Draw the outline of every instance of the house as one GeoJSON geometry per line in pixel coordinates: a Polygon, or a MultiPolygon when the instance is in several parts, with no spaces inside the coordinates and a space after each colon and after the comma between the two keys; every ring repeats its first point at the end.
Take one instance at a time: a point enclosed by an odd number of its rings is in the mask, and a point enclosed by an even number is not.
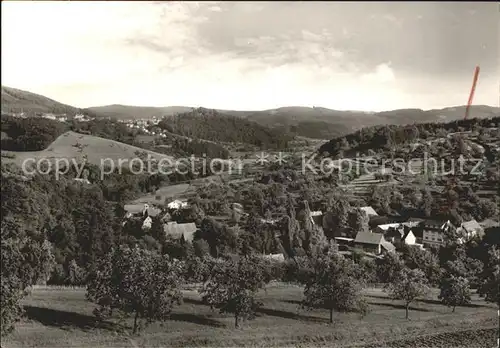
{"type": "Polygon", "coordinates": [[[187,223],[179,224],[176,222],[167,222],[164,226],[165,235],[177,239],[182,238],[186,241],[192,242],[194,237],[194,233],[198,230],[195,223],[187,223]]]}
{"type": "Polygon", "coordinates": [[[260,218],[260,222],[264,224],[268,224],[273,225],[279,222],[282,219],[272,219],[272,218],[270,219],[260,218]]]}
{"type": "Polygon", "coordinates": [[[148,215],[144,221],[143,220],[142,228],[143,230],[147,230],[151,229],[152,225],[152,218],[149,216],[148,215]]]}
{"type": "Polygon", "coordinates": [[[358,232],[354,241],[354,245],[358,248],[362,249],[367,252],[371,252],[375,254],[380,254],[384,251],[391,252],[395,251],[394,245],[386,241],[383,235],[379,233],[363,232],[358,232]]]}
{"type": "Polygon", "coordinates": [[[281,253],[277,254],[275,254],[263,255],[263,258],[269,260],[280,262],[284,262],[285,260],[285,258],[283,254],[281,253]]]}
{"type": "Polygon", "coordinates": [[[188,203],[185,201],[179,200],[175,200],[169,203],[168,203],[167,207],[170,209],[183,209],[188,207],[188,203]]]}
{"type": "Polygon", "coordinates": [[[416,235],[412,229],[418,226],[420,222],[412,221],[397,223],[392,223],[380,225],[376,226],[373,230],[373,232],[383,234],[387,241],[389,241],[393,243],[398,242],[402,242],[408,245],[414,245],[417,241],[416,235]]]}
{"type": "Polygon", "coordinates": [[[399,223],[389,223],[387,224],[383,224],[376,226],[373,230],[374,234],[375,233],[385,234],[392,229],[394,229],[398,230],[403,228],[401,224],[399,223]]]}
{"type": "Polygon", "coordinates": [[[142,205],[140,204],[126,204],[128,205],[124,205],[124,210],[131,214],[132,215],[136,215],[140,214],[144,216],[146,215],[147,216],[154,217],[161,213],[161,209],[155,208],[156,207],[151,207],[147,204],[142,205]]]}
{"type": "Polygon", "coordinates": [[[464,236],[458,241],[462,243],[476,236],[481,236],[481,238],[484,234],[484,230],[482,226],[475,220],[474,219],[463,223],[457,228],[457,232],[459,236],[464,236]]]}
{"type": "Polygon", "coordinates": [[[384,224],[377,225],[373,228],[374,232],[379,233],[385,234],[388,230],[392,228],[399,229],[410,228],[414,228],[418,226],[419,226],[420,222],[412,221],[408,221],[406,222],[396,222],[384,224]]]}
{"type": "Polygon", "coordinates": [[[85,115],[81,114],[76,114],[73,119],[76,121],[83,121],[85,119],[85,115]]]}
{"type": "Polygon", "coordinates": [[[72,180],[86,184],[91,184],[89,180],[85,178],[75,178],[72,180]]]}
{"type": "Polygon", "coordinates": [[[45,114],[41,117],[52,120],[56,120],[56,116],[53,114],[45,114]]]}
{"type": "Polygon", "coordinates": [[[397,227],[392,227],[387,230],[384,234],[384,238],[388,241],[392,243],[401,243],[407,245],[416,245],[417,239],[411,228],[407,226],[401,224],[397,227]]]}
{"type": "Polygon", "coordinates": [[[367,214],[368,217],[374,216],[378,216],[377,212],[370,206],[365,206],[363,207],[358,208],[367,214]]]}
{"type": "Polygon", "coordinates": [[[352,246],[354,242],[353,243],[354,239],[353,238],[339,237],[334,237],[334,239],[338,246],[338,248],[340,251],[344,251],[348,249],[348,247],[352,246]]]}
{"type": "Polygon", "coordinates": [[[432,246],[440,246],[444,244],[445,233],[455,226],[448,220],[444,221],[440,220],[425,220],[419,224],[419,228],[421,228],[422,232],[422,244],[427,247],[432,246]]]}

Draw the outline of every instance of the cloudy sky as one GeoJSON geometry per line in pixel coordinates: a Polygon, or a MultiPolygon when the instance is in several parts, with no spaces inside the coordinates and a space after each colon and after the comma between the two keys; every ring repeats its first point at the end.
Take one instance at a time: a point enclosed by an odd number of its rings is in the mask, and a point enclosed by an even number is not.
{"type": "Polygon", "coordinates": [[[329,108],[374,111],[413,107],[427,109],[466,104],[475,65],[481,68],[474,104],[499,105],[500,54],[498,10],[497,3],[420,3],[260,2],[121,2],[66,2],[2,2],[2,85],[28,90],[79,107],[113,104],[160,106],[178,105],[241,110],[267,109],[283,106],[320,106],[329,108]]]}

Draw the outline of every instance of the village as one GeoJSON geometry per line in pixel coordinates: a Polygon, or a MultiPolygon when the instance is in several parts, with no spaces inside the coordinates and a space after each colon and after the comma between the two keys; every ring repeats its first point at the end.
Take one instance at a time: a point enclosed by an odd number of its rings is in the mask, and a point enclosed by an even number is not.
{"type": "MultiPolygon", "coordinates": [[[[381,216],[370,206],[359,207],[369,220],[369,232],[359,231],[354,238],[340,237],[333,237],[340,251],[343,255],[351,255],[353,251],[361,252],[368,257],[380,257],[385,253],[390,253],[398,250],[403,246],[413,246],[423,249],[439,248],[444,245],[450,235],[457,236],[455,242],[459,244],[463,244],[474,238],[483,238],[485,228],[498,227],[498,222],[488,219],[479,223],[475,220],[464,221],[459,225],[455,225],[449,220],[442,220],[415,218],[403,219],[397,216],[381,216]]],[[[160,217],[166,237],[192,243],[196,232],[198,228],[194,222],[178,223],[172,220],[172,215],[189,208],[188,200],[176,199],[168,203],[165,210],[145,203],[141,210],[141,205],[133,204],[125,205],[124,208],[126,212],[124,226],[129,219],[139,219],[142,223],[142,229],[147,232],[152,226],[153,218],[160,217]]],[[[309,215],[311,223],[315,228],[323,230],[323,211],[310,211],[309,215]]],[[[235,215],[249,215],[242,211],[244,207],[238,203],[232,203],[232,209],[235,215]]],[[[287,256],[282,253],[262,255],[267,258],[284,261],[287,256]]],[[[260,219],[263,224],[276,225],[280,219],[260,219]]]]}

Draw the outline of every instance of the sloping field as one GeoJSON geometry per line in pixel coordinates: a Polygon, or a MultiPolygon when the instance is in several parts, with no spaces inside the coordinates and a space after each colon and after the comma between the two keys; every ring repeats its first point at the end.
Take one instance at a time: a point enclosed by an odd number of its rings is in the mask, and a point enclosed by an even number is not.
{"type": "MultiPolygon", "coordinates": [[[[15,158],[5,160],[21,165],[26,159],[32,159],[31,162],[46,158],[50,160],[63,159],[82,161],[86,155],[88,163],[94,164],[100,166],[102,160],[104,165],[110,165],[112,162],[117,167],[121,159],[123,166],[129,166],[131,160],[138,157],[136,152],[150,154],[152,158],[159,160],[163,158],[173,160],[171,156],[157,153],[133,146],[107,139],[89,135],[81,134],[70,131],[59,136],[46,150],[31,152],[21,152],[7,151],[12,154],[15,154],[15,158]]],[[[147,162],[144,162],[145,168],[147,168],[147,162]]]]}
{"type": "Polygon", "coordinates": [[[263,303],[254,321],[243,323],[242,329],[234,329],[234,318],[211,310],[209,306],[204,305],[196,291],[184,291],[184,303],[174,309],[169,320],[164,325],[154,324],[144,330],[140,336],[129,336],[133,318],[123,322],[124,327],[113,320],[99,325],[92,314],[93,305],[85,301],[85,289],[36,289],[24,300],[26,319],[19,323],[12,335],[2,340],[2,348],[24,347],[177,347],[384,347],[445,348],[458,347],[487,348],[496,346],[494,334],[498,320],[495,306],[484,302],[474,294],[471,306],[457,308],[455,313],[437,301],[437,288],[433,293],[432,298],[412,304],[410,312],[411,321],[404,319],[404,307],[400,301],[392,301],[379,289],[367,289],[365,293],[371,311],[364,317],[354,313],[334,313],[334,324],[328,324],[328,311],[321,309],[309,311],[301,310],[299,306],[303,291],[301,287],[278,283],[269,285],[266,291],[260,291],[258,297],[263,303]]]}

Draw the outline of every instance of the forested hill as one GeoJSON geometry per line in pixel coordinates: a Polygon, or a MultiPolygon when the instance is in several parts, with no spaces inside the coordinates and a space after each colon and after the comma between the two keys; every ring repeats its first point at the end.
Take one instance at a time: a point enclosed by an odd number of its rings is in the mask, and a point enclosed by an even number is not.
{"type": "Polygon", "coordinates": [[[64,114],[73,115],[82,112],[82,110],[69,105],[67,105],[41,95],[13,88],[2,86],[1,91],[1,106],[2,112],[9,113],[18,113],[23,112],[27,114],[45,113],[64,114]]]}
{"type": "Polygon", "coordinates": [[[222,114],[217,111],[203,108],[199,108],[189,112],[164,118],[158,125],[161,128],[173,133],[193,138],[209,140],[217,142],[238,143],[249,144],[266,148],[283,148],[287,146],[288,141],[292,140],[292,136],[285,134],[281,131],[271,129],[248,120],[232,116],[222,114]]]}
{"type": "Polygon", "coordinates": [[[445,123],[424,123],[402,126],[390,125],[367,127],[347,135],[335,138],[324,144],[318,150],[321,154],[326,153],[334,156],[342,152],[345,154],[348,152],[355,153],[370,150],[377,150],[392,146],[422,139],[437,137],[442,137],[452,132],[468,131],[478,127],[499,127],[500,123],[500,116],[490,118],[461,120],[445,123]]]}

